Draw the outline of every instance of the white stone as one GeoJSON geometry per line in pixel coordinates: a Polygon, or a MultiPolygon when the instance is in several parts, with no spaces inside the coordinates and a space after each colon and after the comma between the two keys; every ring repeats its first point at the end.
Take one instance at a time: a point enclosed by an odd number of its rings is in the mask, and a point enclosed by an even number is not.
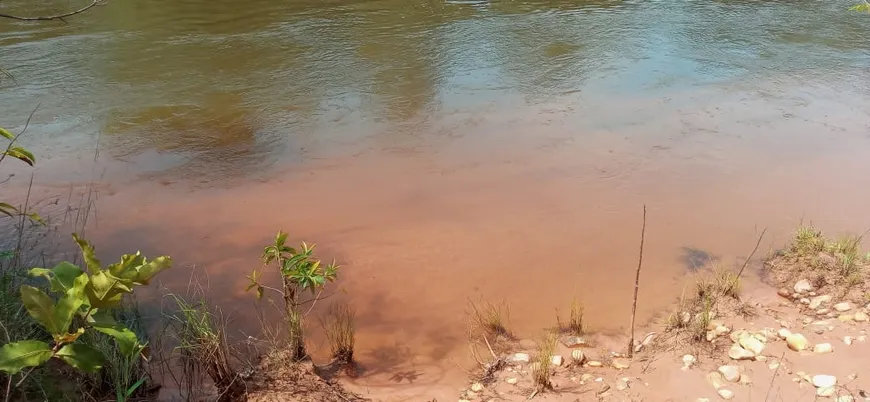
{"type": "Polygon", "coordinates": [[[747,360],[752,359],[756,356],[753,353],[741,347],[740,345],[734,344],[729,350],[728,355],[731,359],[736,360],[747,360]]]}
{"type": "Polygon", "coordinates": [[[818,309],[822,305],[831,301],[832,297],[829,295],[820,295],[822,296],[817,296],[810,299],[809,308],[814,309],[818,309]]]}
{"type": "Polygon", "coordinates": [[[774,361],[769,364],[768,365],[769,369],[772,370],[776,370],[780,367],[780,363],[776,361],[774,361]]]}
{"type": "Polygon", "coordinates": [[[850,395],[840,395],[836,400],[836,402],[854,402],[854,398],[850,395]]]}
{"type": "Polygon", "coordinates": [[[816,344],[813,349],[814,353],[820,354],[829,353],[833,352],[833,346],[829,343],[819,343],[821,344],[816,344]]]}
{"type": "Polygon", "coordinates": [[[749,333],[745,330],[742,329],[734,331],[730,334],[730,338],[734,343],[738,343],[740,338],[747,335],[749,333]]]}
{"type": "Polygon", "coordinates": [[[582,364],[585,360],[586,358],[582,350],[578,349],[574,349],[571,354],[573,362],[577,364],[582,364]]]}
{"type": "Polygon", "coordinates": [[[594,379],[593,377],[594,377],[593,375],[586,373],[585,373],[581,375],[580,380],[582,382],[587,382],[594,379]]]}
{"type": "Polygon", "coordinates": [[[837,381],[836,377],[829,375],[814,375],[811,382],[814,386],[818,388],[833,387],[837,385],[837,381]]]}
{"type": "Polygon", "coordinates": [[[842,314],[838,316],[837,319],[842,322],[848,322],[853,320],[854,318],[854,316],[850,314],[842,314]]]}
{"type": "Polygon", "coordinates": [[[740,375],[739,382],[740,384],[747,385],[752,384],[752,380],[747,374],[743,373],[740,375]]]}
{"type": "Polygon", "coordinates": [[[836,388],[832,386],[830,387],[825,387],[817,388],[816,393],[817,396],[822,397],[830,397],[834,395],[835,394],[836,388]]]}
{"type": "Polygon", "coordinates": [[[579,347],[588,346],[588,342],[585,338],[577,336],[565,336],[560,339],[561,343],[569,348],[574,348],[579,347]]]}
{"type": "Polygon", "coordinates": [[[811,299],[803,297],[805,298],[800,298],[799,301],[802,304],[808,305],[810,304],[810,300],[811,299]]]}
{"type": "Polygon", "coordinates": [[[623,378],[616,381],[616,389],[620,391],[623,391],[629,388],[629,385],[627,380],[623,378]]]}
{"type": "Polygon", "coordinates": [[[793,333],[789,329],[785,328],[782,328],[777,331],[777,334],[779,338],[784,340],[793,333]]]}
{"type": "Polygon", "coordinates": [[[507,384],[514,385],[518,383],[518,379],[514,377],[510,377],[510,378],[505,379],[505,381],[507,384]]]}
{"type": "Polygon", "coordinates": [[[484,387],[483,384],[476,382],[471,385],[471,390],[474,392],[479,392],[483,391],[484,387]]]}
{"type": "Polygon", "coordinates": [[[598,361],[591,360],[591,361],[586,362],[586,366],[591,367],[601,367],[603,366],[602,362],[598,361]]]}
{"type": "Polygon", "coordinates": [[[687,354],[682,357],[683,367],[684,370],[690,369],[697,361],[696,357],[690,354],[687,354]]]}
{"type": "Polygon", "coordinates": [[[517,363],[529,363],[530,361],[530,355],[525,353],[516,353],[514,354],[508,358],[509,361],[517,363]]]}
{"type": "Polygon", "coordinates": [[[740,377],[740,372],[738,366],[730,365],[723,365],[718,368],[718,372],[722,374],[723,378],[731,382],[735,382],[739,381],[740,377]]]}
{"type": "Polygon", "coordinates": [[[717,391],[717,393],[721,398],[726,400],[730,400],[734,398],[734,393],[728,389],[722,388],[717,391]]]}
{"type": "Polygon", "coordinates": [[[848,347],[848,345],[852,345],[853,341],[853,338],[850,336],[844,336],[843,341],[844,345],[845,343],[848,347]]]}
{"type": "Polygon", "coordinates": [[[698,402],[710,402],[710,399],[708,398],[699,398],[695,401],[698,402]]]}
{"type": "Polygon", "coordinates": [[[853,317],[854,321],[859,322],[867,322],[870,318],[867,313],[861,312],[860,311],[855,313],[853,317]]]}
{"type": "Polygon", "coordinates": [[[802,279],[795,283],[795,284],[793,288],[795,292],[799,293],[803,293],[813,291],[814,287],[811,285],[809,281],[805,279],[802,279]]]}
{"type": "Polygon", "coordinates": [[[799,334],[792,334],[785,339],[787,343],[789,348],[795,351],[799,351],[804,350],[808,347],[808,341],[803,335],[799,334]]]}
{"type": "Polygon", "coordinates": [[[760,355],[765,347],[763,342],[753,336],[744,336],[740,338],[738,343],[745,349],[751,352],[755,355],[760,355]]]}
{"type": "Polygon", "coordinates": [[[836,311],[843,312],[847,311],[851,309],[851,305],[847,302],[840,302],[842,303],[835,304],[833,307],[836,311]]]}
{"type": "Polygon", "coordinates": [[[551,363],[556,366],[561,366],[563,363],[563,357],[560,355],[555,355],[551,357],[551,363]]]}
{"type": "Polygon", "coordinates": [[[621,370],[628,369],[630,366],[630,360],[623,358],[616,358],[612,360],[612,366],[616,369],[621,370]]]}
{"type": "Polygon", "coordinates": [[[721,388],[724,384],[724,379],[722,375],[718,372],[709,372],[706,376],[707,381],[716,389],[721,388]]]}

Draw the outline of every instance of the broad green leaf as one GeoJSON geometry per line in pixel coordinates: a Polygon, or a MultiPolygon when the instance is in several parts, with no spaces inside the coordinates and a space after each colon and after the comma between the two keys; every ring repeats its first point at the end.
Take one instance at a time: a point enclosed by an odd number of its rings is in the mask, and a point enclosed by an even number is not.
{"type": "Polygon", "coordinates": [[[15,135],[12,134],[12,133],[5,129],[1,127],[0,128],[0,136],[1,136],[10,140],[10,141],[15,139],[15,135]]]}
{"type": "Polygon", "coordinates": [[[95,324],[94,329],[112,337],[116,340],[119,349],[124,355],[132,357],[135,354],[139,352],[139,342],[134,332],[127,328],[121,325],[105,326],[95,324]]]}
{"type": "Polygon", "coordinates": [[[47,343],[34,340],[26,340],[18,342],[9,343],[0,347],[0,370],[9,374],[15,374],[21,371],[25,367],[32,367],[41,365],[50,359],[52,355],[51,349],[47,343]]]}
{"type": "Polygon", "coordinates": [[[61,333],[54,333],[57,341],[59,335],[66,334],[76,313],[85,301],[84,290],[89,281],[87,275],[80,275],[74,279],[72,287],[59,299],[54,312],[54,321],[58,323],[59,327],[63,332],[61,333]]]}
{"type": "Polygon", "coordinates": [[[145,261],[145,257],[141,255],[138,251],[136,254],[127,254],[122,256],[120,263],[110,264],[107,268],[111,274],[119,278],[130,279],[134,279],[137,275],[136,267],[141,266],[145,261]]]}
{"type": "Polygon", "coordinates": [[[56,292],[65,292],[71,288],[76,278],[83,274],[83,271],[78,267],[68,262],[65,261],[58,264],[51,270],[44,268],[33,268],[29,271],[29,275],[36,277],[41,276],[49,280],[51,284],[51,291],[56,292]]]}
{"type": "Polygon", "coordinates": [[[101,352],[87,345],[81,344],[67,344],[56,353],[56,357],[61,359],[71,366],[80,370],[92,373],[96,372],[103,367],[105,360],[101,352]]]}
{"type": "Polygon", "coordinates": [[[171,257],[166,256],[160,256],[138,268],[138,276],[132,280],[135,282],[142,285],[148,285],[149,281],[158,273],[163,270],[170,268],[172,263],[171,257]]]}
{"type": "Polygon", "coordinates": [[[22,301],[29,314],[41,324],[50,333],[55,336],[65,334],[66,330],[56,318],[54,302],[49,296],[39,289],[25,285],[24,284],[20,289],[22,301]]]}
{"type": "Polygon", "coordinates": [[[114,317],[109,309],[95,309],[88,318],[88,322],[96,326],[107,327],[112,327],[118,324],[117,323],[114,317]]]}
{"type": "Polygon", "coordinates": [[[91,244],[74,233],[73,237],[75,241],[79,246],[83,254],[83,258],[85,262],[89,272],[93,275],[99,273],[101,269],[101,264],[99,260],[95,255],[93,246],[91,244]]]}
{"type": "Polygon", "coordinates": [[[35,164],[35,157],[31,152],[24,148],[15,146],[3,151],[3,154],[13,157],[22,161],[32,166],[35,164]]]}
{"type": "Polygon", "coordinates": [[[133,291],[129,286],[133,284],[128,280],[122,280],[113,276],[106,271],[101,271],[96,274],[90,276],[90,280],[85,289],[85,294],[87,295],[89,306],[96,308],[116,307],[120,304],[123,294],[133,291]]]}

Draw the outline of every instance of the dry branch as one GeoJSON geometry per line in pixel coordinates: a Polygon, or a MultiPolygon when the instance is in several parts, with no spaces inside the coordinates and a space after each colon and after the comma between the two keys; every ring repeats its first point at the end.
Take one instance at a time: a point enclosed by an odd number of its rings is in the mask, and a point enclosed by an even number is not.
{"type": "Polygon", "coordinates": [[[640,247],[638,264],[636,272],[631,321],[630,332],[630,339],[628,345],[628,356],[629,358],[633,357],[634,348],[635,321],[639,286],[639,282],[642,264],[646,221],[646,207],[644,204],[643,209],[643,219],[641,235],[640,247]]]}
{"type": "Polygon", "coordinates": [[[102,4],[97,0],[93,0],[91,3],[77,10],[72,11],[65,13],[56,15],[42,16],[19,16],[2,13],[0,13],[0,17],[24,21],[42,21],[59,20],[63,21],[67,17],[82,13],[88,10],[93,7],[102,4]]]}

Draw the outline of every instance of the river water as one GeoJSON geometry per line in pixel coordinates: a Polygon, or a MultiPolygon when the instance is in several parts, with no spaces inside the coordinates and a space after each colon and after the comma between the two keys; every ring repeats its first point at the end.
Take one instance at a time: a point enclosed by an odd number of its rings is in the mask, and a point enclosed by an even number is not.
{"type": "MultiPolygon", "coordinates": [[[[864,232],[870,220],[870,15],[845,12],[851,2],[710,0],[592,1],[295,0],[291,1],[157,0],[145,2],[113,1],[62,22],[27,23],[0,19],[0,66],[12,75],[0,77],[0,125],[18,132],[38,105],[22,142],[39,156],[36,169],[4,163],[4,172],[16,175],[4,185],[3,196],[20,202],[33,172],[33,198],[59,211],[71,192],[97,189],[96,213],[87,232],[103,255],[134,251],[171,254],[180,266],[162,279],[169,288],[186,284],[191,264],[208,274],[211,298],[226,308],[243,331],[257,330],[243,276],[258,265],[258,252],[280,227],[295,241],[316,241],[321,256],[344,264],[338,294],[358,310],[360,358],[373,376],[410,365],[448,371],[448,358],[464,354],[463,315],[469,297],[509,301],[514,330],[525,336],[534,336],[576,297],[586,305],[588,324],[597,331],[618,331],[627,325],[643,203],[649,210],[639,313],[647,321],[679,295],[684,275],[712,258],[727,264],[742,263],[763,228],[770,228],[762,252],[784,243],[799,221],[812,221],[829,232],[864,232]]],[[[51,13],[71,6],[66,1],[35,6],[20,0],[3,0],[0,11],[21,14],[51,13]]]]}

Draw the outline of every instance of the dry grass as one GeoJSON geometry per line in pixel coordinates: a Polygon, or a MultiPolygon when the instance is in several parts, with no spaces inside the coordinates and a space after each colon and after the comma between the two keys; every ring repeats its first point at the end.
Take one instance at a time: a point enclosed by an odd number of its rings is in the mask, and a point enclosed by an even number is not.
{"type": "Polygon", "coordinates": [[[548,333],[538,344],[537,351],[532,369],[532,376],[535,386],[535,392],[538,393],[553,389],[550,379],[552,375],[552,358],[555,351],[556,343],[556,336],[552,333],[548,333]]]}
{"type": "Polygon", "coordinates": [[[740,279],[737,273],[721,266],[716,265],[713,269],[713,291],[720,295],[730,297],[735,299],[739,299],[741,290],[741,284],[740,279]]]}
{"type": "Polygon", "coordinates": [[[477,303],[469,300],[470,308],[470,317],[472,324],[481,329],[493,339],[501,337],[512,339],[512,335],[507,326],[509,318],[509,305],[503,301],[497,305],[484,300],[481,300],[477,303]]]}
{"type": "Polygon", "coordinates": [[[331,305],[328,311],[326,320],[321,321],[325,333],[330,345],[332,356],[341,364],[348,368],[352,368],[354,363],[355,329],[354,318],[355,320],[355,312],[350,309],[348,305],[343,304],[331,305]]]}
{"type": "Polygon", "coordinates": [[[584,306],[575,299],[572,302],[570,307],[568,321],[563,323],[558,310],[556,311],[557,327],[560,332],[565,333],[569,333],[573,335],[580,336],[585,333],[584,320],[584,306]]]}

